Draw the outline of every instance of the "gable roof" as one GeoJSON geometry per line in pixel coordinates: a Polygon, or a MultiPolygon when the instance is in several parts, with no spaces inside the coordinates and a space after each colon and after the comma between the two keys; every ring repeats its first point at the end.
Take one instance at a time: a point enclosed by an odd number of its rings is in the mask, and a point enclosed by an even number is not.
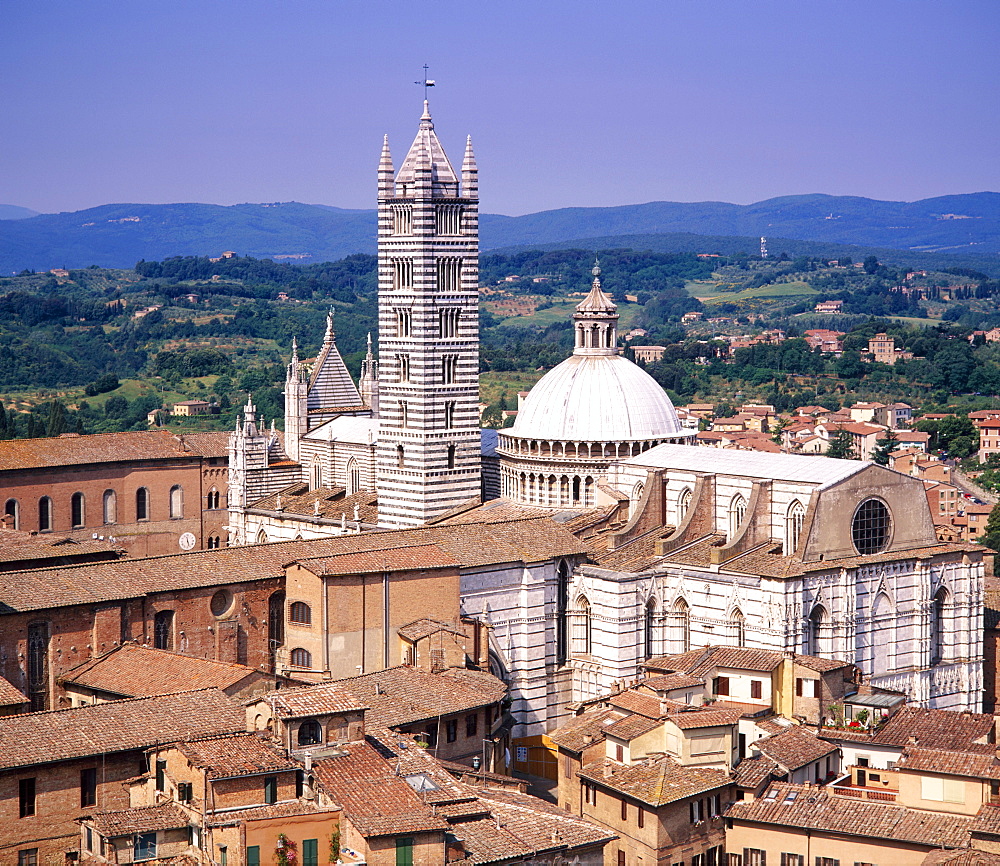
{"type": "Polygon", "coordinates": [[[307,390],[307,411],[316,411],[324,409],[358,407],[364,406],[358,391],[336,346],[333,325],[333,315],[331,310],[327,317],[327,325],[323,343],[319,354],[314,363],[307,390]]]}
{"type": "Polygon", "coordinates": [[[0,706],[8,706],[24,704],[29,702],[29,698],[6,679],[0,676],[0,706]]]}
{"type": "Polygon", "coordinates": [[[128,642],[71,670],[62,677],[64,682],[128,697],[151,696],[195,689],[215,687],[223,690],[258,672],[253,668],[242,665],[195,658],[128,642]]]}
{"type": "Polygon", "coordinates": [[[433,673],[405,665],[401,665],[372,673],[337,681],[337,686],[352,694],[355,700],[367,707],[366,724],[384,728],[394,728],[444,716],[467,712],[502,700],[507,693],[507,687],[502,681],[486,672],[455,668],[439,673],[433,673]]]}
{"type": "Polygon", "coordinates": [[[578,773],[579,777],[656,807],[714,790],[731,784],[728,774],[723,770],[700,767],[683,766],[668,755],[651,756],[634,764],[620,764],[607,758],[585,765],[578,773]]]}
{"type": "Polygon", "coordinates": [[[299,769],[301,765],[269,741],[266,734],[242,732],[177,743],[177,747],[193,766],[204,769],[209,778],[217,779],[253,775],[266,772],[279,772],[299,769]]]}
{"type": "Polygon", "coordinates": [[[818,738],[816,735],[800,726],[795,725],[769,737],[757,740],[751,746],[790,773],[838,751],[838,747],[818,738]]]}
{"type": "Polygon", "coordinates": [[[147,748],[153,745],[191,739],[208,734],[243,731],[246,727],[245,710],[216,688],[167,695],[124,700],[53,711],[0,717],[0,769],[48,763],[94,755],[147,748]]]}
{"type": "Polygon", "coordinates": [[[977,741],[985,741],[994,726],[994,716],[986,714],[914,707],[902,707],[886,721],[884,725],[871,737],[871,743],[901,746],[909,745],[912,737],[922,749],[962,750],[977,741]]]}
{"type": "Polygon", "coordinates": [[[192,820],[183,809],[174,803],[166,803],[158,805],[100,812],[93,816],[92,823],[95,829],[103,836],[111,838],[154,831],[187,828],[192,820]]]}
{"type": "Polygon", "coordinates": [[[574,717],[547,735],[557,746],[576,753],[582,752],[585,748],[603,740],[605,727],[624,717],[622,713],[611,707],[593,707],[574,717]]]}

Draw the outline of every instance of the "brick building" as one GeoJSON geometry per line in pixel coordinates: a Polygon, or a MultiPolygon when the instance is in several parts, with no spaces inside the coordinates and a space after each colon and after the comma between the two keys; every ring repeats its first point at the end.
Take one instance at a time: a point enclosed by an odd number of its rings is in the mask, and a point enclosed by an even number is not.
{"type": "Polygon", "coordinates": [[[134,556],[148,556],[186,550],[221,546],[226,541],[227,457],[228,434],[204,433],[178,437],[164,430],[84,435],[68,434],[55,438],[0,441],[0,488],[7,528],[44,533],[59,533],[75,540],[101,540],[109,538],[134,556]]]}
{"type": "Polygon", "coordinates": [[[0,717],[0,857],[1,863],[65,864],[66,852],[78,849],[79,832],[76,820],[96,809],[124,809],[130,805],[124,781],[146,770],[144,750],[157,743],[216,733],[241,731],[246,727],[244,709],[217,690],[211,689],[47,712],[0,717]]]}

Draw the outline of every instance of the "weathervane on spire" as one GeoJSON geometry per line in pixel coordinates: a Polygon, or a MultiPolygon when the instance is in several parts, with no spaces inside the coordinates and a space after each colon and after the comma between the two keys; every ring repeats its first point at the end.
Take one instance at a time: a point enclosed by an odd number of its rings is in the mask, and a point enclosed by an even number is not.
{"type": "Polygon", "coordinates": [[[413,82],[418,85],[422,85],[424,90],[424,101],[427,102],[427,88],[435,86],[435,81],[427,78],[428,65],[424,63],[423,68],[424,73],[421,80],[413,82]]]}

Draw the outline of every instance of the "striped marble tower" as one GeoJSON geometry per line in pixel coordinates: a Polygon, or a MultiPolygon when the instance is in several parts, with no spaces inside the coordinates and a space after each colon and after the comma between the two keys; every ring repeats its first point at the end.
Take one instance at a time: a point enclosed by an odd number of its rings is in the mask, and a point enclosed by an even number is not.
{"type": "Polygon", "coordinates": [[[390,527],[419,525],[480,495],[480,437],[478,411],[478,174],[470,138],[467,144],[460,180],[439,142],[426,100],[417,135],[396,176],[386,138],[378,170],[379,348],[379,426],[377,481],[380,526],[390,527]]]}

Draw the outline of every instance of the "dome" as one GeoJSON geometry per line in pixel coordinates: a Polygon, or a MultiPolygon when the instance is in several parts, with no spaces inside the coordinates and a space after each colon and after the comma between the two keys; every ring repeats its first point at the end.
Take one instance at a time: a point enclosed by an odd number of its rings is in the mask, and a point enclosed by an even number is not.
{"type": "Polygon", "coordinates": [[[644,370],[619,354],[574,354],[546,374],[531,390],[517,414],[515,423],[509,432],[512,436],[528,439],[589,442],[618,442],[657,439],[682,435],[682,427],[670,399],[658,383],[644,370]]]}

